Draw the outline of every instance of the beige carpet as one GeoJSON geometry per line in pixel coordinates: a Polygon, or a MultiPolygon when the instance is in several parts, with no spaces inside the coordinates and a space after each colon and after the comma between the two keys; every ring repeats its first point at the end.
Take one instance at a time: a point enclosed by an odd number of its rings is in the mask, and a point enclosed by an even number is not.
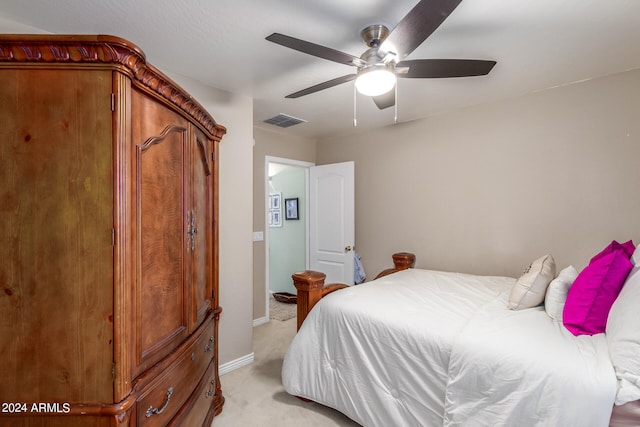
{"type": "Polygon", "coordinates": [[[283,303],[278,301],[271,295],[269,298],[269,312],[270,318],[275,320],[284,321],[291,319],[295,317],[297,312],[297,304],[293,303],[283,303]]]}
{"type": "Polygon", "coordinates": [[[358,424],[338,412],[318,404],[304,402],[286,393],[281,382],[281,368],[284,355],[288,346],[296,331],[296,318],[285,321],[272,321],[254,328],[254,363],[235,370],[226,374],[221,377],[222,392],[226,400],[221,414],[214,419],[212,427],[314,427],[337,426],[358,427],[358,424]]]}

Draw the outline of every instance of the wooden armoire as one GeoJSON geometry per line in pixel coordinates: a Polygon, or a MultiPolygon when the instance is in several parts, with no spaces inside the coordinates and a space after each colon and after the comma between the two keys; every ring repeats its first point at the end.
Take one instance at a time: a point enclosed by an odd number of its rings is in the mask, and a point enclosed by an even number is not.
{"type": "Polygon", "coordinates": [[[128,41],[110,36],[0,35],[0,346],[0,426],[86,427],[91,426],[208,426],[224,404],[218,374],[218,323],[221,311],[218,294],[218,144],[226,131],[187,93],[146,61],[143,51],[128,41]]]}

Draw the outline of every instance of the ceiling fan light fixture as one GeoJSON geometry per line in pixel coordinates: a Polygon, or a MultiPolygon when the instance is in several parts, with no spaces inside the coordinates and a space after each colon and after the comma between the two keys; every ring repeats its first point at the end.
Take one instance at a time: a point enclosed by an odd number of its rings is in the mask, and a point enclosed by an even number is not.
{"type": "Polygon", "coordinates": [[[396,77],[390,66],[382,64],[368,67],[360,71],[355,82],[355,86],[358,92],[366,96],[378,96],[388,92],[396,85],[396,77]]]}

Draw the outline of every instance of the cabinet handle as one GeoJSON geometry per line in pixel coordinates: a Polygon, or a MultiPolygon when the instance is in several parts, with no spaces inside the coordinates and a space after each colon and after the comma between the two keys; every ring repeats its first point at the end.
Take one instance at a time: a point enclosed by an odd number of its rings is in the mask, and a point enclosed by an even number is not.
{"type": "Polygon", "coordinates": [[[194,252],[195,250],[195,236],[198,231],[196,224],[195,212],[192,212],[191,221],[191,227],[192,231],[191,240],[191,251],[194,252]]]}
{"type": "Polygon", "coordinates": [[[214,338],[212,335],[209,340],[209,342],[205,347],[205,353],[213,350],[213,346],[214,338]]]}
{"type": "Polygon", "coordinates": [[[211,384],[210,388],[205,394],[205,398],[209,398],[213,396],[215,392],[214,388],[215,386],[215,379],[212,379],[210,384],[211,384]]]}
{"type": "Polygon", "coordinates": [[[191,211],[187,211],[187,216],[186,220],[187,226],[187,237],[186,241],[187,247],[187,252],[189,252],[190,248],[190,242],[192,234],[191,221],[190,214],[191,216],[191,211]]]}
{"type": "Polygon", "coordinates": [[[160,414],[164,412],[168,405],[171,397],[173,393],[173,387],[170,387],[167,392],[167,395],[166,400],[163,406],[159,409],[155,408],[151,405],[147,410],[145,415],[148,418],[155,414],[160,414]]]}
{"type": "Polygon", "coordinates": [[[194,211],[187,211],[187,251],[195,252],[195,238],[198,231],[196,224],[196,215],[194,211]]]}

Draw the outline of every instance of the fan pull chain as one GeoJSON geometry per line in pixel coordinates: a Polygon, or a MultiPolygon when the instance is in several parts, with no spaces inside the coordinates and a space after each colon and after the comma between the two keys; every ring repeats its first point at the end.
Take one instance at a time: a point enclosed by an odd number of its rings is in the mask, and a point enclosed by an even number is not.
{"type": "Polygon", "coordinates": [[[398,86],[397,81],[394,87],[395,94],[394,115],[394,124],[397,124],[398,122],[398,92],[397,88],[398,86]]]}
{"type": "Polygon", "coordinates": [[[353,126],[356,127],[357,127],[357,96],[355,84],[353,86],[353,102],[354,106],[353,113],[353,126]]]}

